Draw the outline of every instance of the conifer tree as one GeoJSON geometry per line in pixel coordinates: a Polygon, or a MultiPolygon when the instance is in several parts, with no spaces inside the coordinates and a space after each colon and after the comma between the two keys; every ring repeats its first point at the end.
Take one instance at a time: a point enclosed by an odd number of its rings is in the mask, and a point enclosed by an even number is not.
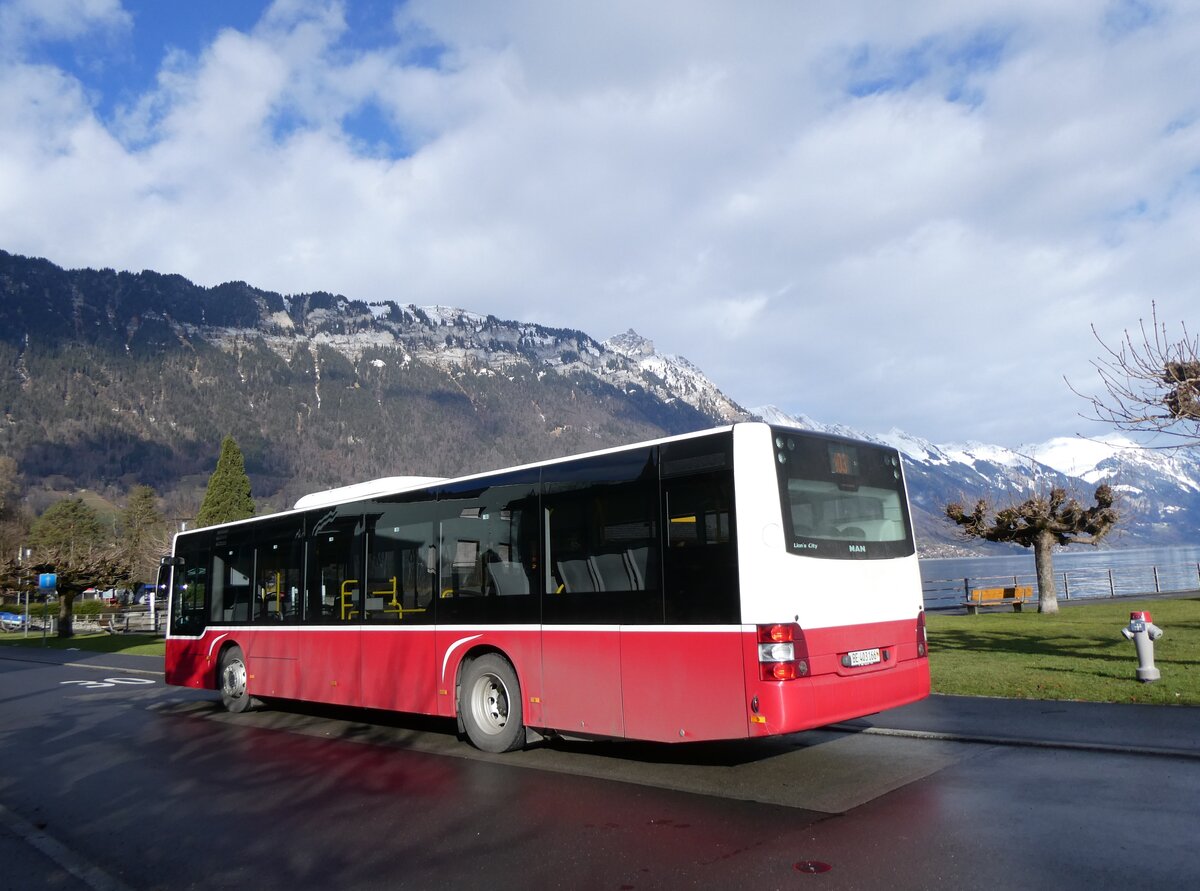
{"type": "Polygon", "coordinates": [[[242,453],[232,436],[226,435],[222,442],[217,465],[209,481],[196,521],[198,527],[248,518],[254,515],[255,509],[251,493],[251,484],[246,472],[242,453]]]}
{"type": "Polygon", "coordinates": [[[16,461],[7,455],[0,455],[0,521],[8,520],[16,514],[20,493],[19,473],[16,461]]]}

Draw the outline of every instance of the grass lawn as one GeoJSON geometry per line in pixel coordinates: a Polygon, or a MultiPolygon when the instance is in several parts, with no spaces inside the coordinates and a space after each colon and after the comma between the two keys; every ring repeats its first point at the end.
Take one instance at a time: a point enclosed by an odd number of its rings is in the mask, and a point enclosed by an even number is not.
{"type": "Polygon", "coordinates": [[[1200,705],[1200,598],[1109,602],[1063,607],[1058,614],[991,612],[970,616],[928,614],[927,622],[933,690],[942,693],[1032,699],[1053,699],[1160,704],[1200,705]],[[1134,644],[1119,634],[1134,610],[1147,610],[1165,634],[1155,643],[1155,663],[1163,675],[1160,681],[1143,683],[1136,680],[1137,661],[1134,644]]]}
{"type": "Polygon", "coordinates": [[[136,655],[163,656],[165,652],[164,638],[150,634],[78,634],[65,640],[49,634],[43,642],[41,631],[31,630],[27,638],[20,632],[10,632],[0,635],[0,647],[46,648],[58,650],[77,649],[91,652],[120,653],[136,655]]]}

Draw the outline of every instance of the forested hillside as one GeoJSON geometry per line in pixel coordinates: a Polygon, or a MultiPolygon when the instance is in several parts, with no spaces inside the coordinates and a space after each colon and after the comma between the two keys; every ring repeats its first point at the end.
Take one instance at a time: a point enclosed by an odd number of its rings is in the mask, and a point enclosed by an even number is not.
{"type": "Polygon", "coordinates": [[[256,498],[263,507],[283,508],[304,492],[379,476],[406,474],[441,476],[514,464],[713,425],[742,413],[719,393],[695,391],[692,400],[629,356],[573,331],[510,322],[449,310],[428,311],[391,304],[377,308],[324,293],[287,297],[235,283],[204,289],[178,276],[93,270],[66,271],[48,262],[0,252],[0,447],[18,463],[31,507],[38,510],[59,494],[85,488],[117,500],[136,483],[150,484],[164,496],[173,517],[194,511],[224,435],[233,434],[245,455],[256,498]]]}

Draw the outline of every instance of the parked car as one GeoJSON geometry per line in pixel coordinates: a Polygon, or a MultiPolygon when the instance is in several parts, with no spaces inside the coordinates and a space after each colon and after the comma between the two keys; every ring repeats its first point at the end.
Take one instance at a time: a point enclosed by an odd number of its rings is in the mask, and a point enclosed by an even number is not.
{"type": "Polygon", "coordinates": [[[140,589],[135,602],[140,605],[149,605],[151,596],[154,597],[156,605],[161,605],[165,603],[165,585],[162,590],[156,590],[156,586],[152,584],[143,584],[140,589]]]}
{"type": "Polygon", "coordinates": [[[126,606],[130,604],[132,600],[132,592],[128,589],[111,588],[102,592],[102,597],[105,603],[111,606],[126,606]]]}

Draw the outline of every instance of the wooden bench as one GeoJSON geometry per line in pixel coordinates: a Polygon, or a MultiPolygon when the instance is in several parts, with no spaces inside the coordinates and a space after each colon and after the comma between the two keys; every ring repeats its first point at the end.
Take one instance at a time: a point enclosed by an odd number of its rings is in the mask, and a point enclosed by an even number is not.
{"type": "Polygon", "coordinates": [[[1015,612],[1021,612],[1024,603],[1032,600],[1032,586],[1010,586],[1006,587],[979,588],[972,589],[965,604],[968,614],[976,615],[980,607],[1005,606],[1011,606],[1015,612]]]}

